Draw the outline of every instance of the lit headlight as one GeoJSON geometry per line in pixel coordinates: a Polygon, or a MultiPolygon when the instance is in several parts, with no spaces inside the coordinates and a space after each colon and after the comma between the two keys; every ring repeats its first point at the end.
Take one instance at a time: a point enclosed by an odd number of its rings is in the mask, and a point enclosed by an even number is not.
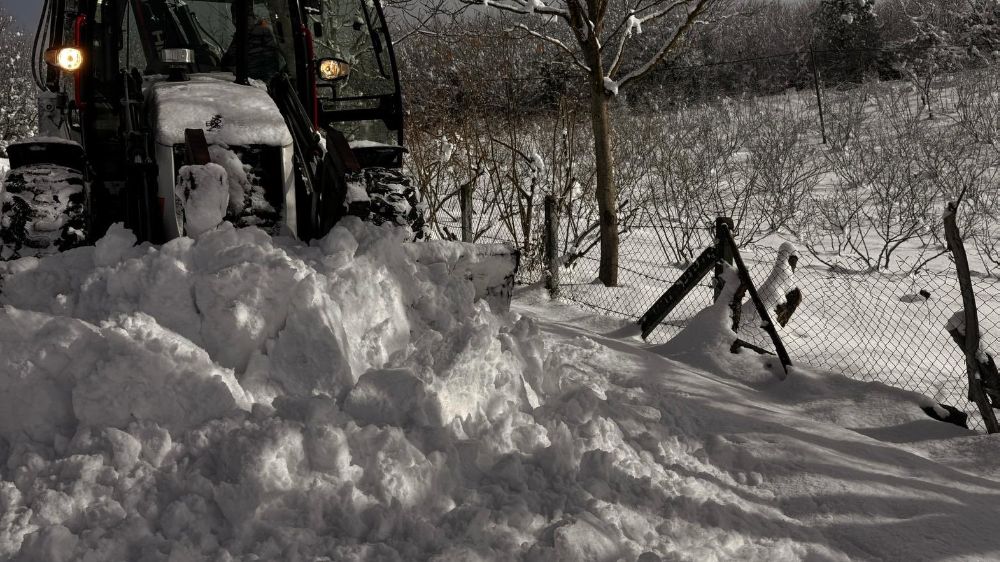
{"type": "Polygon", "coordinates": [[[351,71],[351,65],[345,61],[338,59],[326,58],[328,59],[321,59],[318,64],[318,69],[319,77],[325,81],[336,81],[347,77],[351,71]]]}
{"type": "Polygon", "coordinates": [[[72,72],[80,69],[84,59],[82,51],[77,48],[71,47],[64,47],[60,48],[53,48],[46,51],[44,58],[46,63],[66,71],[72,72]]]}

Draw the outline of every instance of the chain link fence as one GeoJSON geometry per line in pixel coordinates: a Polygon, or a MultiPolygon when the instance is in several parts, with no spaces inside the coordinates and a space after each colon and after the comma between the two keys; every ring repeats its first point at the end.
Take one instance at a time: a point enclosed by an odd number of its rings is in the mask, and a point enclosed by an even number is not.
{"type": "MultiPolygon", "coordinates": [[[[919,393],[968,412],[970,428],[984,429],[975,405],[968,401],[965,356],[945,329],[948,320],[963,307],[957,276],[953,270],[920,272],[908,274],[881,272],[836,272],[801,250],[792,285],[801,291],[804,299],[787,325],[780,330],[782,340],[794,363],[820,368],[862,380],[878,382],[919,393]]],[[[663,264],[668,257],[656,247],[654,228],[637,228],[622,241],[620,287],[608,288],[597,282],[597,259],[581,260],[576,267],[561,272],[561,297],[597,312],[636,321],[683,272],[682,268],[663,264]]],[[[647,341],[660,344],[676,336],[695,313],[713,303],[713,278],[709,274],[661,323],[647,341]]],[[[974,281],[984,349],[1000,351],[1000,285],[995,278],[975,277],[974,281]]],[[[777,252],[773,246],[757,244],[741,248],[741,253],[757,287],[764,282],[776,264],[777,252]]],[[[774,349],[766,331],[745,322],[739,329],[740,337],[760,348],[774,349]]]]}
{"type": "MultiPolygon", "coordinates": [[[[984,425],[974,404],[969,402],[965,355],[945,329],[950,317],[964,308],[958,279],[948,255],[935,261],[936,268],[907,273],[880,271],[835,271],[799,246],[797,262],[791,286],[800,290],[804,299],[786,326],[779,331],[792,362],[919,393],[969,413],[969,427],[982,431],[984,425]]],[[[559,297],[604,315],[635,322],[682,275],[684,267],[671,263],[672,253],[663,244],[663,229],[690,229],[689,235],[710,245],[714,237],[709,227],[644,224],[634,224],[621,237],[618,287],[605,287],[598,279],[599,261],[597,251],[575,257],[569,266],[560,267],[559,297]]],[[[709,274],[669,313],[647,339],[651,343],[664,343],[677,335],[694,315],[714,302],[713,276],[709,274]]],[[[996,357],[1000,347],[1000,281],[981,273],[973,278],[984,348],[996,357]]],[[[754,282],[759,288],[777,264],[779,239],[773,238],[766,244],[746,244],[739,249],[754,282]]],[[[524,257],[517,281],[521,285],[541,284],[544,279],[543,240],[520,244],[524,257]]],[[[745,320],[738,329],[741,339],[761,348],[773,351],[773,344],[764,330],[745,320]]],[[[482,242],[515,242],[498,227],[479,236],[482,242]]]]}

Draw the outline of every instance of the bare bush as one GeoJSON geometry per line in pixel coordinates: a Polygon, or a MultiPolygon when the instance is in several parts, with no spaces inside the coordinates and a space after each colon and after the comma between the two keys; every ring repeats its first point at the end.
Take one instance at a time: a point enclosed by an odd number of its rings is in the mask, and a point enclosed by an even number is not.
{"type": "Polygon", "coordinates": [[[878,87],[878,83],[866,82],[857,87],[841,91],[831,91],[826,97],[827,103],[826,136],[829,146],[835,150],[841,150],[854,138],[861,134],[870,118],[871,105],[873,92],[878,87]]]}
{"type": "Polygon", "coordinates": [[[818,144],[811,134],[813,123],[812,116],[805,107],[792,101],[777,104],[771,103],[754,104],[759,108],[753,113],[757,120],[750,129],[754,134],[748,136],[746,143],[747,156],[743,161],[743,176],[749,185],[749,190],[753,195],[754,213],[759,217],[756,236],[761,237],[776,233],[792,224],[802,214],[806,199],[814,192],[824,174],[828,171],[827,163],[819,157],[818,144]]]}
{"type": "MultiPolygon", "coordinates": [[[[904,243],[933,236],[940,199],[940,187],[919,167],[920,149],[918,140],[919,128],[905,96],[890,93],[880,100],[884,110],[883,119],[873,125],[844,150],[828,153],[828,159],[837,176],[831,195],[819,196],[818,208],[823,209],[823,217],[830,219],[830,233],[837,238],[841,258],[844,250],[850,250],[847,257],[863,264],[865,269],[871,271],[887,269],[893,265],[894,254],[904,243]]],[[[826,262],[833,267],[843,269],[845,264],[835,260],[826,262]]]]}
{"type": "Polygon", "coordinates": [[[743,216],[737,203],[743,196],[732,176],[734,172],[733,159],[741,144],[740,130],[728,105],[684,107],[669,113],[642,119],[651,124],[657,137],[650,148],[651,170],[646,219],[653,227],[662,250],[670,262],[678,266],[686,266],[709,241],[709,226],[717,214],[731,214],[741,223],[743,216]]]}

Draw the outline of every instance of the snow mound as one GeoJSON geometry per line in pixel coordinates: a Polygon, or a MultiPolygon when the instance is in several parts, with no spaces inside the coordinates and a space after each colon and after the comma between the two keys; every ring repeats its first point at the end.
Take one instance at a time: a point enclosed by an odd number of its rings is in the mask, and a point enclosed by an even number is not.
{"type": "Polygon", "coordinates": [[[3,307],[0,312],[0,437],[14,441],[22,434],[37,440],[47,441],[62,433],[75,431],[75,425],[123,427],[135,420],[153,421],[170,429],[180,431],[251,406],[231,371],[216,366],[205,352],[184,338],[166,330],[145,314],[124,315],[99,327],[79,320],[3,307]]]}

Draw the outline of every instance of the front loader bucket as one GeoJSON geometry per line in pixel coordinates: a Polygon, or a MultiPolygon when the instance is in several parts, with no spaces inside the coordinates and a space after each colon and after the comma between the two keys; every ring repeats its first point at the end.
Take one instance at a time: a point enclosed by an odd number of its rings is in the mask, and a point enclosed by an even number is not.
{"type": "Polygon", "coordinates": [[[505,312],[509,310],[514,286],[514,280],[520,263],[520,252],[506,244],[477,244],[448,241],[424,241],[407,244],[406,251],[419,263],[429,266],[443,263],[451,274],[469,279],[475,287],[477,300],[486,300],[495,312],[505,312]]]}

